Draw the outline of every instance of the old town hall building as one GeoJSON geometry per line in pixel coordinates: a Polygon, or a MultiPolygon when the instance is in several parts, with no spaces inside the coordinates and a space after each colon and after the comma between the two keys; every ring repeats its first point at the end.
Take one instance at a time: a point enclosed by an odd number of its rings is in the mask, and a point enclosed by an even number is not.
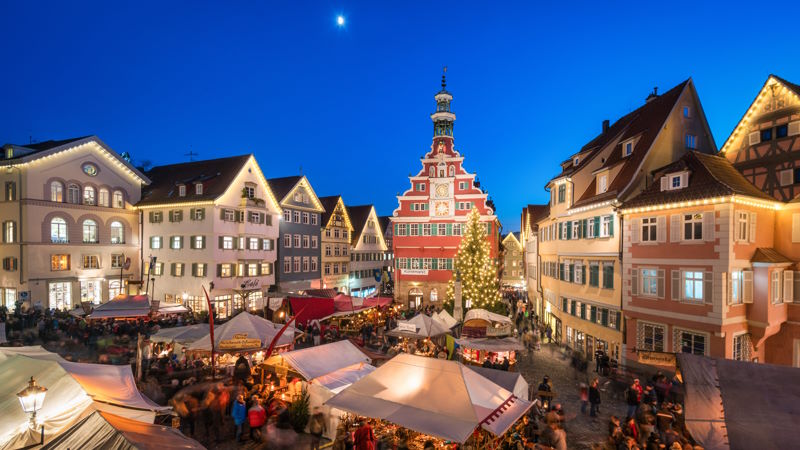
{"type": "Polygon", "coordinates": [[[462,228],[471,209],[477,208],[482,222],[486,224],[492,257],[496,258],[498,253],[499,225],[492,203],[476,181],[476,174],[467,172],[463,167],[463,156],[455,149],[453,131],[455,116],[450,107],[453,96],[445,89],[446,83],[443,75],[442,88],[435,96],[437,111],[430,115],[434,125],[433,142],[430,151],[421,159],[422,167],[416,175],[409,177],[411,187],[398,197],[398,207],[394,210],[392,220],[394,230],[392,246],[396,263],[395,300],[412,308],[424,303],[441,304],[445,299],[447,284],[453,274],[454,261],[461,239],[462,228]]]}

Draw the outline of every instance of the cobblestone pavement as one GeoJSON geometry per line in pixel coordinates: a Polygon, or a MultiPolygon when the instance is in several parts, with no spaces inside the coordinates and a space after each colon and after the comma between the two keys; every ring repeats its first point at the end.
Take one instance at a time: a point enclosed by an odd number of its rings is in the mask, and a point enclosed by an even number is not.
{"type": "Polygon", "coordinates": [[[570,361],[554,344],[542,344],[541,350],[533,352],[533,357],[523,354],[518,360],[518,370],[534,390],[545,375],[549,376],[557,396],[552,402],[561,404],[565,412],[568,449],[591,449],[593,444],[602,443],[608,435],[607,426],[611,415],[625,416],[626,406],[619,393],[614,392],[616,399],[608,389],[604,389],[603,384],[607,379],[600,376],[601,398],[599,417],[592,418],[587,414],[582,414],[580,410],[580,383],[584,381],[588,385],[592,378],[597,375],[594,371],[594,363],[589,364],[588,372],[577,375],[570,365],[570,361]]]}

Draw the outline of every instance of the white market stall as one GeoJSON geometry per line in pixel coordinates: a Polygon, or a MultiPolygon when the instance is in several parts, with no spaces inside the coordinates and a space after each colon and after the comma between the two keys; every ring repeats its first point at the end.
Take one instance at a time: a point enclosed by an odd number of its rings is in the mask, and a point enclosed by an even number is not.
{"type": "Polygon", "coordinates": [[[27,356],[36,359],[40,359],[61,362],[67,362],[61,356],[56,353],[48,351],[41,346],[38,345],[34,346],[10,347],[0,347],[0,362],[10,357],[17,355],[27,356]]]}
{"type": "Polygon", "coordinates": [[[457,325],[458,325],[458,321],[451,315],[447,311],[443,309],[442,311],[432,314],[432,318],[440,322],[445,325],[449,329],[451,329],[457,325]]]}
{"type": "Polygon", "coordinates": [[[385,420],[421,433],[457,442],[464,443],[478,427],[498,436],[502,435],[530,408],[531,403],[516,396],[511,392],[483,377],[468,367],[457,362],[405,354],[400,354],[368,375],[346,388],[325,403],[330,406],[363,416],[385,420]]]}
{"type": "Polygon", "coordinates": [[[96,306],[93,310],[87,317],[89,319],[135,319],[149,316],[151,312],[151,304],[148,295],[134,295],[120,294],[107,302],[96,306]]]}
{"type": "Polygon", "coordinates": [[[387,332],[387,336],[402,337],[412,339],[423,339],[441,336],[450,333],[449,329],[439,321],[435,320],[431,317],[421,313],[411,319],[406,321],[398,321],[398,327],[387,332]]]}
{"type": "Polygon", "coordinates": [[[512,372],[475,366],[470,366],[470,369],[474,371],[498,385],[511,392],[516,396],[524,400],[530,400],[529,395],[529,384],[521,374],[517,372],[512,372]]]}
{"type": "Polygon", "coordinates": [[[194,325],[182,326],[178,327],[162,328],[148,339],[153,344],[173,344],[173,354],[180,355],[182,348],[200,339],[209,334],[209,324],[196,324],[194,325]]]}

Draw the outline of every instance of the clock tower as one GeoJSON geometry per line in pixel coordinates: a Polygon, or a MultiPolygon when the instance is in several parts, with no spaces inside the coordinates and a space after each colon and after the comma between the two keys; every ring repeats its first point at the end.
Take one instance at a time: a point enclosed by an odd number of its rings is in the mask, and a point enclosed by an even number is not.
{"type": "Polygon", "coordinates": [[[396,268],[395,300],[410,307],[431,303],[440,306],[445,300],[447,283],[453,275],[453,263],[460,243],[463,226],[471,209],[476,208],[487,228],[492,255],[497,256],[499,226],[492,203],[476,179],[476,174],[467,172],[463,167],[463,156],[454,148],[454,124],[456,117],[451,110],[452,94],[446,90],[446,74],[442,74],[441,91],[435,94],[436,110],[430,116],[433,123],[433,140],[429,151],[421,158],[422,168],[415,176],[409,177],[411,187],[398,197],[398,207],[393,213],[393,247],[396,268]]]}

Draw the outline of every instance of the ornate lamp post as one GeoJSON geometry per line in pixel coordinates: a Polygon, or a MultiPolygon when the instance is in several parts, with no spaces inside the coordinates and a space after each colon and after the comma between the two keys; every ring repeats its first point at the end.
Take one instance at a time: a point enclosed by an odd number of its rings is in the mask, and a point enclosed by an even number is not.
{"type": "MultiPolygon", "coordinates": [[[[37,412],[41,409],[47,390],[46,388],[38,385],[32,375],[27,387],[17,394],[19,400],[23,411],[30,416],[30,428],[35,431],[38,426],[36,419],[37,412]]],[[[22,448],[21,450],[35,447],[35,446],[44,444],[44,426],[41,427],[41,443],[30,445],[22,448]]]]}

